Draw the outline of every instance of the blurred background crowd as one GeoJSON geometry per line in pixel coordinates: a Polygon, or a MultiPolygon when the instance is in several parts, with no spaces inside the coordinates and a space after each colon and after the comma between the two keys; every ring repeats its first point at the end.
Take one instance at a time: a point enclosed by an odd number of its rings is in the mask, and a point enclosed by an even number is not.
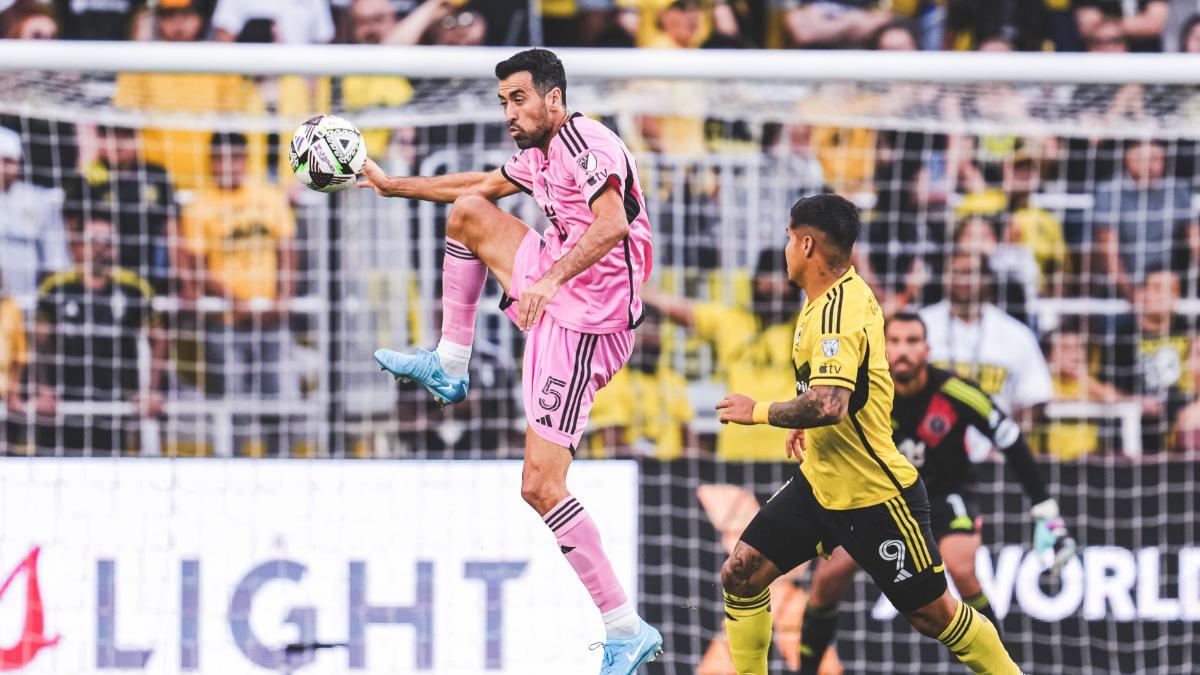
{"type": "Polygon", "coordinates": [[[0,36],[18,39],[130,40],[204,40],[306,44],[338,43],[361,44],[523,45],[664,48],[873,49],[1188,52],[1200,47],[1200,39],[1192,35],[1198,9],[1195,0],[774,0],[400,0],[4,0],[0,4],[0,36]]]}
{"type": "MultiPolygon", "coordinates": [[[[781,460],[784,435],[771,429],[719,428],[709,408],[728,389],[775,401],[792,396],[791,334],[803,297],[787,284],[780,252],[787,208],[797,196],[827,189],[849,195],[863,210],[865,226],[855,265],[874,287],[886,312],[919,308],[928,325],[932,361],[976,380],[1021,420],[1037,449],[1065,461],[1093,454],[1195,452],[1200,442],[1200,221],[1195,196],[1200,146],[1181,130],[1200,117],[1200,98],[1192,88],[1132,85],[946,87],[833,83],[816,88],[769,123],[680,105],[668,114],[605,115],[640,158],[659,258],[634,359],[598,397],[581,456],[781,460]],[[986,116],[1030,133],[986,133],[829,121],[838,115],[858,119],[942,120],[949,129],[986,116]],[[1070,117],[1079,133],[1039,130],[1039,123],[1070,117]],[[1133,139],[1094,131],[1125,124],[1148,130],[1133,139]]],[[[336,205],[298,186],[287,167],[288,129],[230,131],[212,121],[223,115],[292,117],[317,110],[433,109],[455,84],[378,75],[317,78],[123,73],[86,88],[32,74],[3,74],[23,85],[85,89],[104,109],[151,115],[141,124],[0,111],[0,444],[11,454],[105,454],[155,451],[173,454],[307,455],[322,447],[353,456],[511,455],[520,452],[519,335],[491,315],[475,359],[471,400],[444,412],[410,389],[397,390],[383,413],[344,402],[370,370],[373,345],[430,342],[445,208],[368,204],[369,195],[341,195],[336,205]],[[213,440],[208,411],[223,400],[230,444],[213,440]],[[168,418],[171,430],[148,442],[144,420],[168,418]],[[407,240],[390,259],[378,252],[396,231],[407,240]],[[156,124],[154,113],[164,113],[200,123],[156,124]],[[377,268],[381,274],[355,284],[358,268],[377,268]],[[419,270],[401,279],[387,268],[419,270]],[[383,221],[412,225],[387,231],[383,221]]],[[[535,16],[524,1],[415,0],[0,0],[0,35],[14,39],[136,40],[322,44],[522,45],[687,48],[1200,52],[1200,3],[1193,0],[894,0],[542,0],[535,16]]],[[[393,170],[495,168],[509,151],[498,114],[492,124],[363,125],[369,151],[393,170]]],[[[692,83],[633,83],[632,91],[686,101],[699,92],[692,83]]]]}

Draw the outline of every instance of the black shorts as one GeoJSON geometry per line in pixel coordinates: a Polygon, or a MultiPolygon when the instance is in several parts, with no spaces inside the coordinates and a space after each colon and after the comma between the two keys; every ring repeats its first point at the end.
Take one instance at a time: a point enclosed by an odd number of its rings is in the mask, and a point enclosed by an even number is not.
{"type": "Polygon", "coordinates": [[[978,522],[975,516],[977,510],[975,497],[972,493],[965,491],[960,492],[929,495],[931,510],[931,524],[935,542],[940,542],[945,536],[953,534],[974,535],[978,530],[978,522]]]}
{"type": "Polygon", "coordinates": [[[930,526],[930,503],[923,484],[919,479],[899,496],[875,506],[845,510],[827,510],[816,499],[806,478],[798,472],[767,502],[741,535],[741,540],[758,550],[784,573],[819,555],[827,556],[837,546],[842,546],[859,565],[870,574],[878,587],[900,612],[909,612],[933,602],[947,590],[944,569],[930,526]]]}

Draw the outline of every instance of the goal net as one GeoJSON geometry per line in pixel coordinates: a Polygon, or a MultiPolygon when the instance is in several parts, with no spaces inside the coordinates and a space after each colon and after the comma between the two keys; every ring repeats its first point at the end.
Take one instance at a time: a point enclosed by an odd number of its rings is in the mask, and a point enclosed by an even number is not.
{"type": "MultiPolygon", "coordinates": [[[[499,310],[500,286],[490,280],[481,303],[468,402],[445,409],[379,372],[372,351],[436,345],[447,205],[379,198],[365,189],[325,195],[300,187],[286,165],[292,129],[314,113],[339,113],[362,128],[371,157],[392,175],[493,170],[513,153],[488,74],[504,52],[133,45],[58,47],[31,56],[25,45],[0,48],[0,144],[17,171],[0,176],[3,424],[0,499],[13,499],[0,532],[0,570],[32,571],[72,578],[62,550],[87,559],[84,595],[48,597],[45,632],[88,634],[85,654],[69,643],[22,651],[42,673],[123,667],[169,672],[251,663],[270,671],[316,667],[443,672],[576,672],[589,663],[585,638],[599,638],[598,624],[560,632],[550,662],[520,661],[538,613],[591,620],[584,595],[524,608],[513,593],[550,594],[532,570],[563,577],[552,556],[521,567],[504,538],[555,551],[530,518],[486,519],[494,539],[476,539],[477,514],[520,499],[512,471],[492,475],[471,460],[519,459],[525,432],[520,389],[522,336],[499,310]],[[203,586],[204,555],[219,555],[223,525],[239,531],[220,589],[203,586]],[[238,604],[271,579],[297,583],[309,605],[271,594],[264,610],[238,604]],[[450,629],[452,601],[434,593],[443,583],[479,613],[466,628],[450,629]],[[51,514],[42,531],[19,525],[24,489],[51,514]],[[367,568],[392,564],[399,555],[413,574],[367,587],[367,568]],[[170,460],[113,460],[91,481],[72,458],[139,456],[170,460]],[[390,651],[368,637],[403,623],[406,644],[390,651]],[[88,531],[122,533],[111,547],[78,544],[88,531]],[[444,544],[453,563],[412,558],[405,542],[436,557],[444,544]],[[286,561],[314,555],[310,579],[286,561]],[[509,480],[494,497],[473,481],[509,480]],[[78,491],[102,503],[69,506],[78,491]],[[429,519],[411,531],[390,521],[429,519]],[[312,646],[347,643],[345,655],[312,646]],[[156,608],[158,593],[180,600],[156,608]],[[320,605],[326,590],[343,604],[320,605]]],[[[1050,579],[1031,555],[1030,505],[991,448],[972,438],[984,547],[975,566],[1016,660],[1034,673],[1189,672],[1197,667],[1200,567],[1195,499],[1200,438],[1199,229],[1194,184],[1200,173],[1200,88],[1176,59],[1010,56],[567,53],[568,105],[614,128],[636,155],[655,240],[656,295],[693,302],[688,322],[652,312],[627,373],[599,400],[579,457],[638,461],[582,464],[580,480],[613,510],[602,528],[618,550],[643,612],[667,637],[659,673],[732,673],[721,625],[719,565],[743,526],[790,472],[777,437],[721,430],[711,407],[730,388],[781,401],[791,395],[791,323],[802,299],[783,283],[782,250],[790,205],[800,196],[831,189],[861,207],[864,225],[854,262],[888,311],[919,310],[928,323],[932,362],[975,379],[1020,419],[1082,552],[1059,579],[1050,579]],[[605,496],[603,479],[626,486],[605,496]]],[[[913,633],[863,577],[842,606],[839,643],[827,666],[850,673],[961,672],[940,646],[913,633]]],[[[796,667],[808,568],[776,582],[772,673],[796,667]]],[[[539,230],[546,225],[534,202],[519,194],[499,204],[539,230]]],[[[30,626],[0,602],[0,647],[30,626]]]]}

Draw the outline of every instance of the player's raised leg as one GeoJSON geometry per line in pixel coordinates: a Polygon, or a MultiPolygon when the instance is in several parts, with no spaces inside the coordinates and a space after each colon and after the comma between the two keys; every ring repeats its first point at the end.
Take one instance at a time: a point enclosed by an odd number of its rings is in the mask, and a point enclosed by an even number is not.
{"type": "Polygon", "coordinates": [[[977,552],[981,545],[981,539],[978,534],[952,533],[941,538],[939,548],[948,572],[963,601],[988,619],[1000,633],[1000,623],[976,575],[975,564],[977,552]]]}
{"type": "Polygon", "coordinates": [[[1005,649],[993,624],[967,604],[956,600],[948,591],[940,551],[936,546],[930,522],[930,502],[922,480],[918,481],[883,504],[833,514],[848,552],[867,572],[900,613],[922,634],[938,640],[948,647],[959,660],[975,672],[996,675],[1020,675],[1020,670],[1005,649]]]}
{"type": "Polygon", "coordinates": [[[966,603],[955,599],[947,591],[935,601],[913,611],[901,613],[922,634],[939,640],[964,664],[974,672],[992,675],[1020,675],[1021,671],[1006,651],[993,624],[966,603]]]}
{"type": "Polygon", "coordinates": [[[441,339],[435,351],[418,350],[412,355],[385,349],[376,350],[375,356],[380,366],[400,379],[421,383],[440,403],[456,403],[466,397],[469,386],[468,370],[478,304],[489,269],[495,274],[506,291],[510,287],[514,262],[522,244],[532,231],[525,224],[482,196],[468,195],[455,199],[447,224],[446,250],[443,265],[442,328],[441,339]]]}
{"type": "Polygon", "coordinates": [[[844,549],[840,547],[833,551],[829,559],[818,563],[812,579],[801,628],[800,645],[800,675],[817,675],[823,657],[836,633],[840,601],[851,586],[859,567],[844,549]]]}

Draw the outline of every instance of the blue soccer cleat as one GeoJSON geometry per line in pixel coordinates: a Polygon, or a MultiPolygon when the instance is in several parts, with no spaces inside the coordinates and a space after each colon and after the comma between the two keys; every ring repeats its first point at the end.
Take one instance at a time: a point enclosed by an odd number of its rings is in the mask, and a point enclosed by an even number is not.
{"type": "Polygon", "coordinates": [[[604,653],[600,675],[632,675],[644,664],[654,660],[663,653],[662,645],[663,639],[658,630],[642,620],[639,633],[632,638],[624,639],[611,639],[603,645],[604,653]]]}
{"type": "Polygon", "coordinates": [[[383,370],[390,372],[398,380],[404,382],[415,382],[422,385],[433,397],[436,402],[443,406],[459,402],[466,398],[469,388],[469,379],[468,375],[452,376],[446,373],[436,352],[418,348],[415,354],[407,354],[385,349],[376,350],[374,354],[376,360],[383,370]]]}

